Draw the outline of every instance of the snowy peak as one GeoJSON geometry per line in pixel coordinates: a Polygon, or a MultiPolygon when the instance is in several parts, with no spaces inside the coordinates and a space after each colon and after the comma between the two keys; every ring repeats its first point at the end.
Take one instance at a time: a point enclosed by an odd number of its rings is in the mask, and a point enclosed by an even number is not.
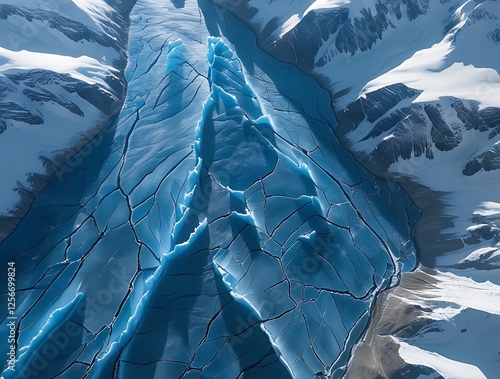
{"type": "Polygon", "coordinates": [[[442,96],[454,96],[462,99],[479,101],[483,107],[499,105],[496,100],[500,94],[500,77],[497,73],[500,69],[498,47],[494,37],[499,25],[500,10],[490,1],[477,4],[467,2],[452,14],[456,25],[440,40],[426,48],[415,52],[412,56],[401,64],[367,83],[361,94],[369,92],[388,85],[401,82],[413,88],[424,91],[416,101],[432,101],[437,100],[442,96]],[[482,91],[478,84],[487,87],[487,91],[482,91]],[[455,79],[460,76],[460,80],[455,79]]]}
{"type": "Polygon", "coordinates": [[[396,27],[402,20],[411,21],[427,13],[429,7],[428,0],[423,1],[410,1],[405,4],[398,1],[375,2],[371,4],[352,2],[338,6],[331,6],[334,4],[324,4],[319,1],[314,3],[304,14],[293,27],[279,35],[273,42],[278,49],[289,50],[300,46],[301,38],[309,34],[311,39],[307,42],[313,43],[313,48],[309,43],[309,50],[296,51],[297,57],[304,53],[315,58],[314,65],[308,65],[303,68],[311,68],[315,66],[322,67],[334,57],[339,54],[354,54],[359,51],[365,51],[370,49],[382,38],[387,29],[396,27]]]}
{"type": "MultiPolygon", "coordinates": [[[[339,127],[338,133],[347,137],[346,142],[364,155],[364,163],[377,173],[382,174],[393,164],[399,161],[424,156],[430,160],[440,156],[439,152],[448,152],[457,148],[469,149],[471,140],[477,139],[487,146],[496,142],[499,131],[500,109],[493,107],[481,109],[477,102],[468,102],[454,97],[440,98],[440,102],[417,102],[420,92],[401,84],[394,84],[367,94],[338,113],[339,127]]],[[[472,175],[472,168],[462,168],[468,175],[472,175]]]]}
{"type": "Polygon", "coordinates": [[[341,136],[348,136],[348,144],[363,154],[366,164],[379,173],[398,161],[424,156],[428,159],[445,157],[438,152],[463,151],[460,155],[464,160],[458,173],[470,175],[485,167],[491,170],[498,165],[492,155],[498,139],[500,120],[500,84],[498,52],[493,36],[498,28],[500,9],[489,1],[478,3],[466,2],[453,13],[455,24],[440,42],[417,52],[397,67],[368,82],[357,99],[338,113],[341,136]],[[482,147],[470,154],[471,143],[482,147]],[[486,167],[480,163],[484,159],[486,167]],[[485,41],[479,44],[478,40],[485,41]]]}

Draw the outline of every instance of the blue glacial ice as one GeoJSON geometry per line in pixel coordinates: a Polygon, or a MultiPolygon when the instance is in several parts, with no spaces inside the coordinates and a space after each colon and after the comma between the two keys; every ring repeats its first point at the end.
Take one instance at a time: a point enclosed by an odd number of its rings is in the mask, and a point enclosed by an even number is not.
{"type": "MultiPolygon", "coordinates": [[[[276,60],[257,48],[252,33],[228,14],[215,11],[208,28],[212,35],[203,42],[203,57],[191,41],[168,33],[168,19],[162,26],[150,21],[159,16],[149,2],[139,1],[131,14],[127,96],[122,110],[102,133],[65,166],[35,200],[26,216],[0,247],[3,267],[8,261],[16,261],[18,282],[18,372],[3,371],[4,378],[282,378],[341,377],[353,346],[366,328],[377,293],[397,283],[401,273],[416,267],[416,253],[410,230],[419,213],[402,190],[369,174],[341,147],[333,131],[336,125],[328,94],[311,78],[293,66],[276,60]]],[[[213,11],[210,4],[201,1],[204,14],[213,11]]]]}

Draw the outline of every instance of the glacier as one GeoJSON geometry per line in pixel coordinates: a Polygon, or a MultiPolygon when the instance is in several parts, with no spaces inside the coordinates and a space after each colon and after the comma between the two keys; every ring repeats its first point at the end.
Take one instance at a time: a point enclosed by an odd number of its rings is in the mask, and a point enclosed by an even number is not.
{"type": "MultiPolygon", "coordinates": [[[[2,274],[13,261],[16,267],[16,372],[4,366],[1,378],[434,378],[492,378],[496,372],[500,282],[498,278],[498,127],[498,8],[496,1],[360,1],[224,0],[172,1],[56,0],[27,5],[17,0],[4,0],[0,7],[0,106],[0,173],[5,178],[0,206],[0,250],[2,274]],[[491,45],[484,51],[475,49],[478,36],[491,45]],[[473,354],[471,345],[482,345],[473,354]]],[[[3,327],[10,320],[5,295],[0,312],[3,327]]],[[[9,328],[0,329],[0,340],[8,340],[9,328]]],[[[1,344],[1,353],[8,356],[10,346],[1,344]]],[[[1,287],[7,289],[7,275],[1,275],[1,287]]]]}

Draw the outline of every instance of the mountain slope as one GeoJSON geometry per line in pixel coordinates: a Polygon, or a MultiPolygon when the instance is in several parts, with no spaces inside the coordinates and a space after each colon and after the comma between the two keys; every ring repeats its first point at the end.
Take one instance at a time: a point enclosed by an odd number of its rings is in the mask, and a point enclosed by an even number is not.
{"type": "Polygon", "coordinates": [[[127,2],[81,1],[34,2],[29,4],[13,0],[0,3],[0,27],[3,31],[0,40],[0,158],[3,163],[0,167],[3,185],[7,189],[0,204],[0,213],[2,217],[0,240],[4,238],[16,225],[48,178],[64,163],[90,142],[95,134],[109,123],[111,116],[116,113],[123,99],[125,87],[123,72],[126,62],[127,14],[132,4],[127,2]]]}

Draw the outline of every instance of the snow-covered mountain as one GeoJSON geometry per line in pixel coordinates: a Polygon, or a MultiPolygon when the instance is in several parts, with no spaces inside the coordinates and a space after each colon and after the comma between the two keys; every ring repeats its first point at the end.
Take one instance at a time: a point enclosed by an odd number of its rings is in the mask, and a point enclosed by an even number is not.
{"type": "Polygon", "coordinates": [[[34,197],[50,176],[90,142],[97,132],[107,125],[111,116],[117,112],[123,100],[126,83],[123,77],[126,60],[128,17],[132,2],[126,1],[120,2],[99,0],[85,1],[56,0],[52,1],[37,1],[3,0],[0,5],[0,127],[0,174],[4,191],[0,205],[1,222],[0,240],[10,233],[29,207],[34,197]]]}
{"type": "MultiPolygon", "coordinates": [[[[28,4],[4,0],[0,6],[0,131],[1,174],[6,178],[1,206],[0,267],[16,262],[16,373],[5,366],[3,377],[164,378],[494,378],[499,369],[498,348],[500,305],[500,7],[496,1],[448,0],[230,0],[166,1],[58,0],[28,4]]],[[[8,339],[8,328],[3,328],[0,339],[8,339]]],[[[0,318],[7,322],[7,304],[0,318]]]]}

